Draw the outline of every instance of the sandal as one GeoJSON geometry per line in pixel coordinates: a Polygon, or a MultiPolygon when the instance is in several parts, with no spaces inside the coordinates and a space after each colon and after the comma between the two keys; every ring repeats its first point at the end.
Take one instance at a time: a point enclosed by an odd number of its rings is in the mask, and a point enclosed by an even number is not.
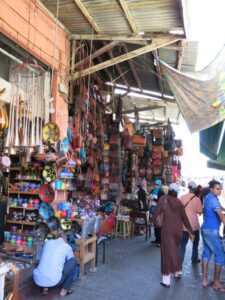
{"type": "Polygon", "coordinates": [[[202,284],[202,286],[203,288],[208,287],[212,287],[214,283],[213,281],[210,281],[205,285],[202,284]]]}
{"type": "Polygon", "coordinates": [[[60,293],[60,297],[64,297],[73,293],[73,289],[68,289],[65,295],[61,295],[60,293]]]}
{"type": "Polygon", "coordinates": [[[42,295],[48,295],[49,291],[49,289],[47,288],[43,288],[41,292],[42,295]]]}
{"type": "Polygon", "coordinates": [[[225,287],[219,287],[213,286],[214,291],[218,291],[224,293],[225,293],[225,287]]]}

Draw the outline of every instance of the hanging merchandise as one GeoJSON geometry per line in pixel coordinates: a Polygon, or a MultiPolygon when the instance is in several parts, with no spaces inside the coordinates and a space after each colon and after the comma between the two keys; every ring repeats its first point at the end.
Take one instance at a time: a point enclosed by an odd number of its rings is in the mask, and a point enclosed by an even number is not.
{"type": "Polygon", "coordinates": [[[64,138],[60,141],[60,151],[66,153],[68,152],[69,148],[69,139],[66,137],[64,138]]]}
{"type": "Polygon", "coordinates": [[[48,123],[44,125],[43,130],[43,141],[47,143],[47,142],[51,143],[55,143],[59,140],[60,136],[60,132],[59,128],[56,124],[52,123],[48,123]]]}
{"type": "Polygon", "coordinates": [[[43,170],[42,175],[45,181],[47,181],[49,183],[55,180],[56,176],[55,169],[54,171],[54,166],[50,165],[46,165],[43,170]]]}
{"type": "Polygon", "coordinates": [[[44,75],[44,69],[36,64],[21,63],[16,65],[12,68],[11,76],[12,88],[10,106],[9,122],[8,131],[5,143],[5,148],[9,154],[15,154],[18,146],[24,150],[29,151],[29,147],[41,146],[42,142],[42,125],[44,117],[44,75]]]}
{"type": "Polygon", "coordinates": [[[124,149],[125,150],[131,150],[132,148],[132,137],[129,133],[128,129],[126,128],[124,131],[122,138],[122,146],[124,149]]]}
{"type": "Polygon", "coordinates": [[[49,203],[53,202],[54,198],[55,198],[55,194],[53,189],[52,188],[49,184],[43,184],[40,188],[39,192],[39,196],[42,201],[49,203]]]}
{"type": "Polygon", "coordinates": [[[8,117],[4,104],[0,103],[0,132],[1,134],[4,133],[5,129],[9,128],[8,127],[8,117]]]}
{"type": "Polygon", "coordinates": [[[146,144],[146,138],[144,136],[135,134],[136,135],[133,135],[132,139],[132,143],[135,145],[141,145],[145,146],[146,144]]]}
{"type": "Polygon", "coordinates": [[[11,165],[11,160],[9,156],[3,155],[5,156],[0,157],[0,167],[3,168],[9,168],[11,165]]]}
{"type": "Polygon", "coordinates": [[[58,167],[65,165],[69,160],[69,155],[67,153],[63,152],[61,152],[57,153],[57,155],[56,160],[55,160],[58,167]]]}
{"type": "Polygon", "coordinates": [[[44,202],[42,202],[38,210],[39,214],[44,220],[48,220],[49,218],[54,216],[54,210],[52,206],[51,205],[51,204],[44,202]]]}

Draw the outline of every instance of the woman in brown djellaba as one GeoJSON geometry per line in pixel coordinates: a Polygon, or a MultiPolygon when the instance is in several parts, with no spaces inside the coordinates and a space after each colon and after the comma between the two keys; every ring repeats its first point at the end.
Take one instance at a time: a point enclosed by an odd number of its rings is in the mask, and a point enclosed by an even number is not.
{"type": "Polygon", "coordinates": [[[188,231],[191,239],[193,242],[194,237],[192,229],[188,219],[183,205],[177,196],[179,189],[178,184],[172,183],[169,187],[168,195],[162,196],[158,202],[155,213],[154,217],[153,222],[154,223],[159,215],[163,212],[163,220],[161,230],[161,267],[162,279],[161,284],[165,287],[170,288],[171,274],[177,279],[182,277],[182,267],[179,252],[179,247],[182,239],[183,233],[183,223],[188,231]]]}

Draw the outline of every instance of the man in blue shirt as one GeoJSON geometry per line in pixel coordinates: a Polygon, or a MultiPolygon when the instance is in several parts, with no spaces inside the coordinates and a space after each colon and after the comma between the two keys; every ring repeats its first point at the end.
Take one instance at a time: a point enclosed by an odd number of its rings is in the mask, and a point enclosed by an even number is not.
{"type": "Polygon", "coordinates": [[[47,295],[49,287],[63,286],[60,292],[60,296],[65,296],[72,292],[71,286],[76,268],[76,261],[74,257],[72,249],[67,242],[67,237],[65,233],[58,234],[57,239],[47,241],[44,246],[39,264],[35,270],[34,268],[33,275],[34,281],[38,286],[43,287],[42,294],[47,295]]]}
{"type": "Polygon", "coordinates": [[[210,191],[204,199],[203,206],[203,215],[204,221],[201,230],[203,241],[202,267],[202,283],[203,287],[213,285],[214,289],[225,293],[225,287],[222,286],[220,282],[220,278],[222,267],[225,263],[225,255],[219,235],[219,229],[222,221],[225,225],[225,216],[223,215],[221,206],[219,202],[218,197],[221,193],[221,184],[217,181],[214,180],[209,183],[210,191]],[[209,262],[212,255],[213,254],[215,258],[214,282],[210,282],[207,275],[209,262]]]}

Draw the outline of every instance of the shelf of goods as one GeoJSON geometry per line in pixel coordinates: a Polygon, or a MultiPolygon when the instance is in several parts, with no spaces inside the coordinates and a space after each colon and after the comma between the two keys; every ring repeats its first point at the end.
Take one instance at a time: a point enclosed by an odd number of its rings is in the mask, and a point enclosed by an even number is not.
{"type": "Polygon", "coordinates": [[[14,194],[29,195],[39,195],[39,193],[37,192],[26,192],[20,191],[9,189],[8,193],[10,194],[14,194]]]}

